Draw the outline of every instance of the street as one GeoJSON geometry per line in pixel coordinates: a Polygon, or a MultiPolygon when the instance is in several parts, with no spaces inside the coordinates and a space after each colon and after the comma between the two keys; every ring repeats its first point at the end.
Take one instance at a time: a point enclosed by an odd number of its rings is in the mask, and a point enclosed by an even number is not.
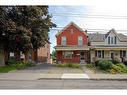
{"type": "Polygon", "coordinates": [[[0,83],[0,89],[127,89],[127,81],[125,80],[126,81],[110,80],[69,80],[71,79],[67,80],[53,79],[41,79],[39,80],[1,80],[0,83]]]}

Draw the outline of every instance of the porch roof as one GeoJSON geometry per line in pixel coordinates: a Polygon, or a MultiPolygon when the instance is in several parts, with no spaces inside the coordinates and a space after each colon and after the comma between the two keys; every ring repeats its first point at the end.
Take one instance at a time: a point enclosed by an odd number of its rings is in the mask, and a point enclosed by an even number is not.
{"type": "Polygon", "coordinates": [[[86,46],[78,46],[74,45],[68,46],[63,46],[59,45],[61,46],[56,46],[54,47],[57,51],[62,50],[69,50],[67,51],[72,50],[89,50],[89,47],[85,45],[86,46]]]}
{"type": "Polygon", "coordinates": [[[108,50],[127,50],[127,45],[116,45],[118,46],[114,45],[98,45],[91,48],[94,48],[92,49],[101,50],[99,49],[108,50]]]}

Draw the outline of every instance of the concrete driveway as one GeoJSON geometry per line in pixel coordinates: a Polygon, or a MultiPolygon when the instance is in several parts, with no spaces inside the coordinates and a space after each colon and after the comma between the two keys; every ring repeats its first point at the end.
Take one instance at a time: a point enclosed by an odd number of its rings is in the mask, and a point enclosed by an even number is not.
{"type": "Polygon", "coordinates": [[[31,67],[28,68],[23,70],[19,70],[15,72],[12,73],[43,73],[43,74],[45,73],[48,74],[46,73],[50,74],[48,73],[57,74],[70,73],[83,73],[83,70],[82,69],[68,68],[56,67],[55,65],[49,64],[38,64],[37,66],[31,67]]]}

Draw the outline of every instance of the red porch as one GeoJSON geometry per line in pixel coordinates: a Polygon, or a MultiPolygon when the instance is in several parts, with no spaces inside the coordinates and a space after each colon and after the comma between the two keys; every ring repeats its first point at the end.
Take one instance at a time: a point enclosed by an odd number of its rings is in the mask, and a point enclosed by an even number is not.
{"type": "Polygon", "coordinates": [[[89,60],[89,51],[87,50],[74,50],[72,51],[57,51],[57,59],[58,63],[69,63],[67,62],[74,63],[84,63],[84,64],[89,62],[88,58],[89,60]]]}

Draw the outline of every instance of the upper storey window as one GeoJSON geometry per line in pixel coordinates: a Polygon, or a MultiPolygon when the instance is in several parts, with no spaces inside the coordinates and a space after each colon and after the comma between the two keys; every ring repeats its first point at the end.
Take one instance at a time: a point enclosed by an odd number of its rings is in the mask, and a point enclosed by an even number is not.
{"type": "Polygon", "coordinates": [[[66,37],[64,37],[66,36],[62,37],[61,41],[61,45],[66,45],[66,37]]]}
{"type": "Polygon", "coordinates": [[[117,39],[116,36],[112,37],[109,36],[108,39],[108,44],[116,44],[117,43],[117,39]]]}
{"type": "Polygon", "coordinates": [[[82,36],[79,36],[78,39],[78,45],[81,45],[79,46],[83,45],[83,40],[82,36]]]}
{"type": "Polygon", "coordinates": [[[74,31],[73,30],[73,29],[70,30],[71,32],[72,35],[74,31]]]}

